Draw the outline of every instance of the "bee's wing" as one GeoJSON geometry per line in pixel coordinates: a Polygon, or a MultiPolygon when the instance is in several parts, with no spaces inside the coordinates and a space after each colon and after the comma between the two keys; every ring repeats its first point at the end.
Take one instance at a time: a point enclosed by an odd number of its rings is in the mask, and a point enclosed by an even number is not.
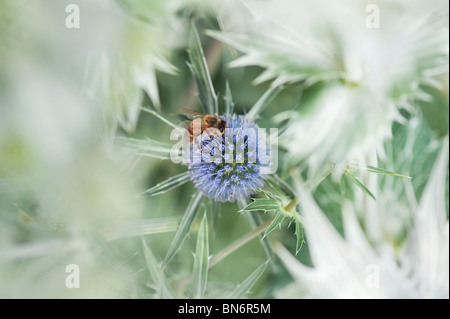
{"type": "Polygon", "coordinates": [[[185,120],[187,121],[183,121],[178,124],[178,126],[182,127],[183,128],[188,128],[192,122],[191,120],[185,120]]]}
{"type": "Polygon", "coordinates": [[[180,111],[183,114],[189,118],[194,118],[203,117],[205,114],[202,113],[197,111],[185,108],[181,108],[180,111]]]}

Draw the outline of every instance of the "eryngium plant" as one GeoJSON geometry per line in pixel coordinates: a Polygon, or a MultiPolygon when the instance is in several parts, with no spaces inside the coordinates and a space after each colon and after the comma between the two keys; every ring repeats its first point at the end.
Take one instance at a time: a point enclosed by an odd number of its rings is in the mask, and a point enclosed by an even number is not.
{"type": "Polygon", "coordinates": [[[265,185],[265,175],[261,173],[261,162],[266,163],[271,154],[266,154],[265,136],[258,136],[258,125],[243,115],[227,114],[220,117],[226,124],[223,134],[216,134],[217,136],[209,136],[205,133],[201,138],[200,150],[194,143],[188,146],[188,155],[193,155],[185,160],[190,171],[190,178],[197,188],[212,200],[223,202],[233,202],[237,200],[247,199],[254,193],[265,185]]]}
{"type": "Polygon", "coordinates": [[[308,297],[448,298],[448,115],[448,4],[445,0],[377,1],[381,24],[376,28],[372,1],[300,1],[118,0],[109,2],[80,0],[81,29],[66,29],[64,22],[68,15],[65,1],[1,0],[0,5],[0,241],[0,297],[7,298],[303,298],[308,297]],[[200,163],[197,167],[171,163],[174,140],[168,136],[185,119],[178,113],[183,106],[225,119],[234,127],[278,127],[282,144],[278,151],[278,170],[273,174],[264,174],[261,161],[238,163],[237,153],[230,157],[237,163],[200,163]],[[76,265],[79,269],[80,289],[76,287],[76,265]],[[199,38],[192,27],[192,19],[199,28],[199,38]],[[195,34],[188,48],[187,34],[195,34]]]}
{"type": "Polygon", "coordinates": [[[401,110],[413,108],[417,100],[427,100],[431,98],[423,91],[423,86],[440,86],[437,77],[448,72],[448,1],[437,0],[430,3],[422,1],[379,1],[375,4],[369,1],[343,1],[311,0],[301,1],[289,0],[271,1],[246,1],[239,15],[247,22],[225,25],[221,32],[213,31],[208,33],[241,51],[243,55],[232,61],[229,65],[236,67],[255,65],[263,67],[263,71],[254,81],[260,83],[274,78],[283,83],[301,83],[305,90],[298,109],[278,115],[278,119],[292,121],[279,140],[289,153],[286,160],[293,165],[303,163],[316,172],[329,162],[335,164],[335,175],[340,176],[351,161],[364,161],[368,153],[376,151],[383,155],[383,141],[390,138],[392,123],[403,121],[401,110]]]}

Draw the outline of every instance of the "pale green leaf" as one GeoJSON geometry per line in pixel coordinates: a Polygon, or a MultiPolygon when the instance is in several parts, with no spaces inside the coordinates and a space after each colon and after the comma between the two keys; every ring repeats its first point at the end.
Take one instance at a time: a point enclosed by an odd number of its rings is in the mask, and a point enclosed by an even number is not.
{"type": "Polygon", "coordinates": [[[310,191],[313,191],[332,173],[335,167],[334,164],[330,164],[329,167],[324,166],[323,169],[318,172],[313,176],[306,182],[306,185],[310,191]]]}
{"type": "Polygon", "coordinates": [[[400,174],[383,169],[372,166],[367,166],[366,169],[367,171],[379,174],[391,176],[397,177],[408,178],[410,179],[411,177],[406,175],[400,174]]]}
{"type": "Polygon", "coordinates": [[[166,116],[159,112],[146,108],[141,108],[141,110],[148,113],[153,115],[159,119],[173,128],[177,128],[178,127],[176,123],[175,123],[166,116]]]}
{"type": "Polygon", "coordinates": [[[234,112],[234,101],[233,103],[231,92],[228,81],[226,81],[226,89],[224,98],[225,102],[225,106],[226,114],[233,114],[234,112]]]}
{"type": "Polygon", "coordinates": [[[184,172],[180,174],[179,174],[168,179],[158,184],[142,193],[141,195],[149,196],[153,196],[165,193],[170,190],[180,186],[189,181],[189,174],[188,172],[184,172]]]}
{"type": "Polygon", "coordinates": [[[172,232],[176,231],[178,224],[177,218],[172,217],[162,217],[164,218],[143,219],[132,221],[120,226],[116,229],[104,232],[104,236],[106,240],[114,240],[127,237],[131,237],[163,233],[168,232],[172,232]]]}
{"type": "Polygon", "coordinates": [[[275,200],[276,199],[268,198],[257,198],[253,200],[254,201],[240,210],[242,211],[246,211],[261,210],[268,211],[277,210],[281,209],[280,203],[275,200]]]}
{"type": "Polygon", "coordinates": [[[283,190],[282,191],[284,192],[292,198],[296,197],[296,195],[294,191],[291,186],[280,177],[276,174],[271,174],[268,179],[269,184],[276,190],[279,191],[283,190]]]}
{"type": "Polygon", "coordinates": [[[185,239],[189,233],[191,229],[193,223],[199,211],[199,206],[201,202],[203,194],[198,190],[197,193],[193,196],[179,225],[176,233],[173,239],[165,257],[164,261],[164,265],[167,265],[180,249],[185,239]]]}
{"type": "Polygon", "coordinates": [[[266,268],[268,261],[261,265],[253,272],[240,284],[238,286],[228,297],[227,295],[227,299],[236,299],[243,298],[253,286],[262,275],[264,272],[266,268]]]}
{"type": "Polygon", "coordinates": [[[296,218],[295,221],[295,227],[296,243],[296,254],[299,252],[302,247],[303,243],[305,242],[304,239],[304,235],[303,226],[299,219],[296,218]]]}
{"type": "Polygon", "coordinates": [[[268,198],[274,201],[278,202],[280,207],[282,206],[281,202],[285,197],[283,193],[278,189],[275,190],[279,192],[277,193],[276,193],[263,189],[259,191],[262,193],[268,198]]]}
{"type": "Polygon", "coordinates": [[[199,299],[203,299],[206,288],[208,271],[209,257],[208,225],[206,213],[205,213],[201,222],[200,227],[198,234],[195,254],[194,258],[193,275],[193,290],[194,298],[199,299]]]}
{"type": "Polygon", "coordinates": [[[261,114],[268,105],[278,93],[279,91],[283,89],[283,86],[276,84],[279,82],[275,81],[274,81],[272,85],[270,87],[256,102],[251,108],[249,112],[247,113],[246,117],[253,120],[260,114],[261,114]]]}
{"type": "Polygon", "coordinates": [[[153,252],[142,238],[142,242],[145,260],[150,277],[151,281],[155,284],[157,291],[157,298],[175,299],[175,295],[172,289],[168,283],[168,281],[160,265],[159,264],[155,255],[153,252]]]}
{"type": "Polygon", "coordinates": [[[305,36],[306,34],[300,37],[297,32],[289,36],[284,27],[281,31],[278,27],[280,25],[278,20],[276,25],[271,25],[271,19],[264,19],[265,22],[263,26],[258,26],[258,29],[261,34],[250,34],[230,32],[207,31],[208,35],[228,44],[236,49],[246,53],[230,63],[230,67],[240,67],[254,65],[262,66],[265,70],[254,82],[259,83],[282,76],[284,83],[302,81],[306,80],[311,84],[320,80],[329,80],[338,78],[342,72],[337,71],[339,59],[330,52],[328,45],[323,41],[317,41],[316,37],[312,35],[305,36]],[[271,29],[266,29],[270,26],[271,29]]]}
{"type": "Polygon", "coordinates": [[[346,186],[344,176],[342,176],[339,180],[339,186],[340,192],[342,196],[345,196],[346,190],[346,186]]]}
{"type": "Polygon", "coordinates": [[[347,172],[346,175],[347,176],[349,177],[351,181],[355,183],[360,189],[364,191],[364,192],[375,200],[376,200],[375,196],[372,193],[367,187],[363,184],[354,176],[351,173],[347,172]]]}
{"type": "Polygon", "coordinates": [[[264,238],[278,226],[280,226],[283,221],[285,217],[285,213],[283,211],[279,211],[276,215],[272,222],[267,229],[264,234],[264,238]]]}
{"type": "Polygon", "coordinates": [[[190,50],[188,51],[190,63],[189,62],[188,66],[196,82],[198,90],[200,100],[204,109],[205,113],[210,114],[218,114],[218,105],[217,98],[208,69],[206,61],[202,47],[199,35],[194,24],[193,26],[194,38],[190,50]]]}
{"type": "Polygon", "coordinates": [[[118,137],[117,140],[118,145],[133,152],[135,154],[139,156],[151,157],[161,159],[170,159],[170,154],[172,146],[171,144],[157,141],[149,139],[139,139],[124,137],[118,137]]]}

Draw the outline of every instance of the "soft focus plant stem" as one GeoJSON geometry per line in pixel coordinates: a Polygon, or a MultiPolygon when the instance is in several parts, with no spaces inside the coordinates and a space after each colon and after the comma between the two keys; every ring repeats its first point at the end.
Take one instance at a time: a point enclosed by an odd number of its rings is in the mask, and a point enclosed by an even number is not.
{"type": "Polygon", "coordinates": [[[226,247],[214,256],[211,260],[209,264],[210,269],[233,252],[242,246],[246,243],[265,231],[273,220],[273,217],[263,224],[256,228],[252,231],[246,234],[237,240],[226,247]]]}
{"type": "MultiPolygon", "coordinates": [[[[269,227],[273,220],[273,217],[261,225],[238,239],[223,249],[215,255],[214,255],[209,263],[208,269],[210,269],[242,246],[265,231],[269,227]]],[[[191,273],[190,275],[180,281],[177,285],[176,290],[178,291],[183,290],[186,285],[192,280],[193,277],[191,273]]]]}

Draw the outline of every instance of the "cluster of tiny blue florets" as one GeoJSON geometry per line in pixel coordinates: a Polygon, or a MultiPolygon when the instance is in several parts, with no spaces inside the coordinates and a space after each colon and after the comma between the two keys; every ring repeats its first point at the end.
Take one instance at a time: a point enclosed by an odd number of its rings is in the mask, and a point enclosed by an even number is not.
{"type": "Polygon", "coordinates": [[[259,127],[255,123],[244,116],[235,114],[233,115],[224,115],[219,118],[227,122],[227,127],[224,134],[220,137],[210,137],[205,134],[202,137],[202,148],[201,152],[197,150],[195,145],[191,143],[190,150],[191,150],[190,157],[187,162],[190,173],[190,177],[195,186],[207,196],[213,200],[223,202],[233,202],[238,199],[243,199],[247,198],[256,191],[265,185],[265,177],[260,171],[262,158],[268,156],[266,149],[261,143],[265,143],[265,139],[258,140],[257,131],[259,127]],[[221,151],[219,156],[216,155],[217,149],[221,151]],[[259,154],[260,149],[265,151],[259,154]],[[235,149],[240,148],[241,152],[235,149]]]}

